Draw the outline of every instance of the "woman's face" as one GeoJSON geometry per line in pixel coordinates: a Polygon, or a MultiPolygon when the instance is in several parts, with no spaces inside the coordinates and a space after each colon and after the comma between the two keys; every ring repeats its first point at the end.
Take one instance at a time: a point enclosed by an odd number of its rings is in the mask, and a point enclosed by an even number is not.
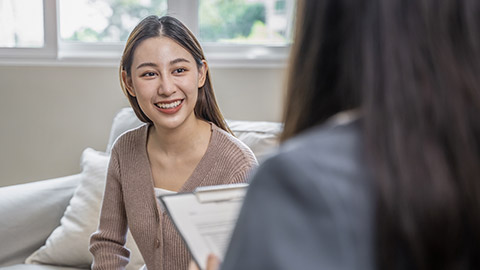
{"type": "Polygon", "coordinates": [[[156,37],[143,40],[135,50],[131,70],[131,78],[127,78],[126,73],[122,74],[129,93],[137,98],[140,107],[146,116],[151,119],[155,126],[160,129],[174,129],[186,124],[191,123],[195,120],[194,109],[198,95],[198,88],[204,85],[207,69],[205,60],[200,70],[193,57],[187,50],[171,39],[166,37],[156,37]]]}

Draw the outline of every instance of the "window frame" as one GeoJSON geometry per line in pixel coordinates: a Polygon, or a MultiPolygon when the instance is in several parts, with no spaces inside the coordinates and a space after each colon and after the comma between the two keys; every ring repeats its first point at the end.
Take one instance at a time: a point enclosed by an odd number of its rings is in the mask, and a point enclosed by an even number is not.
{"type": "MultiPolygon", "coordinates": [[[[79,66],[118,66],[124,45],[116,43],[99,43],[65,42],[60,39],[58,26],[59,14],[58,8],[59,0],[43,0],[44,26],[44,48],[0,48],[0,65],[56,65],[79,66]]],[[[283,67],[286,63],[290,49],[290,44],[282,45],[223,44],[206,42],[202,44],[209,65],[215,67],[283,67]]],[[[168,14],[176,17],[186,24],[194,34],[198,36],[198,9],[191,6],[199,7],[199,0],[167,0],[168,14]]]]}

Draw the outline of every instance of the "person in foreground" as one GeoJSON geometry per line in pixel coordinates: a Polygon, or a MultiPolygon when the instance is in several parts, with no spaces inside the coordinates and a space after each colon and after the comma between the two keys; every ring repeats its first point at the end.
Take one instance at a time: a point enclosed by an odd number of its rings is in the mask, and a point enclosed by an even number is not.
{"type": "Polygon", "coordinates": [[[98,230],[91,237],[90,250],[94,258],[92,269],[124,269],[129,260],[129,250],[124,247],[127,229],[131,231],[148,269],[186,269],[191,257],[169,217],[160,206],[156,197],[166,193],[193,191],[198,186],[238,183],[245,182],[249,171],[258,163],[249,148],[232,135],[216,103],[206,61],[199,43],[185,25],[173,17],[149,16],[140,22],[129,36],[123,55],[120,68],[121,85],[137,117],[146,124],[125,133],[116,141],[112,150],[98,230]]]}
{"type": "MultiPolygon", "coordinates": [[[[430,0],[416,1],[394,0],[299,0],[295,41],[292,50],[282,146],[276,155],[262,163],[254,175],[228,249],[221,266],[222,270],[245,269],[480,269],[480,0],[430,0]]],[[[209,269],[215,269],[218,259],[211,257],[209,269]]]]}

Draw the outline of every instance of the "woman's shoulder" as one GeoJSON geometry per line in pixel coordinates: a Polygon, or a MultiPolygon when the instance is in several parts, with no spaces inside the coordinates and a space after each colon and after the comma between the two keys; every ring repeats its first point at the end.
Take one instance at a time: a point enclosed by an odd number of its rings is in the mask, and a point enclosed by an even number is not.
{"type": "Polygon", "coordinates": [[[271,175],[279,181],[293,182],[287,184],[303,185],[301,184],[310,185],[321,186],[328,189],[333,188],[350,189],[358,185],[363,186],[370,179],[367,166],[365,162],[363,145],[361,135],[361,128],[358,120],[348,124],[339,126],[320,125],[310,129],[289,140],[282,144],[276,153],[263,162],[259,169],[267,175],[271,175]]]}
{"type": "Polygon", "coordinates": [[[257,163],[256,158],[252,151],[247,145],[237,138],[231,134],[212,123],[212,136],[211,143],[217,155],[226,156],[235,156],[240,157],[252,162],[257,163]]]}
{"type": "Polygon", "coordinates": [[[280,153],[287,154],[296,154],[305,155],[311,153],[315,153],[319,155],[332,156],[346,155],[344,157],[351,157],[350,153],[360,151],[362,143],[361,140],[361,124],[360,120],[356,120],[349,123],[338,125],[323,124],[310,128],[291,139],[286,141],[280,148],[280,153]]]}
{"type": "Polygon", "coordinates": [[[144,124],[140,126],[126,131],[120,135],[115,141],[112,148],[112,152],[118,152],[129,151],[132,149],[138,149],[138,146],[144,144],[146,141],[149,124],[144,124]]]}
{"type": "Polygon", "coordinates": [[[260,197],[265,190],[277,190],[287,197],[294,194],[293,199],[300,197],[309,198],[316,198],[327,203],[339,215],[350,216],[353,212],[370,214],[372,207],[372,178],[365,160],[360,127],[358,121],[343,126],[335,127],[319,126],[307,131],[284,143],[276,154],[263,161],[257,170],[251,182],[250,189],[260,197]]]}
{"type": "Polygon", "coordinates": [[[280,147],[280,152],[292,154],[308,155],[310,152],[320,156],[335,156],[354,157],[350,153],[362,151],[362,120],[359,113],[354,110],[340,112],[334,115],[324,122],[305,130],[299,134],[288,140],[280,147]]]}

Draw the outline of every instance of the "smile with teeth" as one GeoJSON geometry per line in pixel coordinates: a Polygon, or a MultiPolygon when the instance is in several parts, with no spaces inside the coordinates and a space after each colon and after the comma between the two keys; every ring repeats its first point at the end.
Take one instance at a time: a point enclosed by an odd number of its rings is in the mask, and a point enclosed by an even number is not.
{"type": "Polygon", "coordinates": [[[170,109],[174,108],[178,106],[182,103],[182,100],[178,100],[173,102],[167,103],[156,103],[155,105],[160,108],[165,109],[170,109]]]}

